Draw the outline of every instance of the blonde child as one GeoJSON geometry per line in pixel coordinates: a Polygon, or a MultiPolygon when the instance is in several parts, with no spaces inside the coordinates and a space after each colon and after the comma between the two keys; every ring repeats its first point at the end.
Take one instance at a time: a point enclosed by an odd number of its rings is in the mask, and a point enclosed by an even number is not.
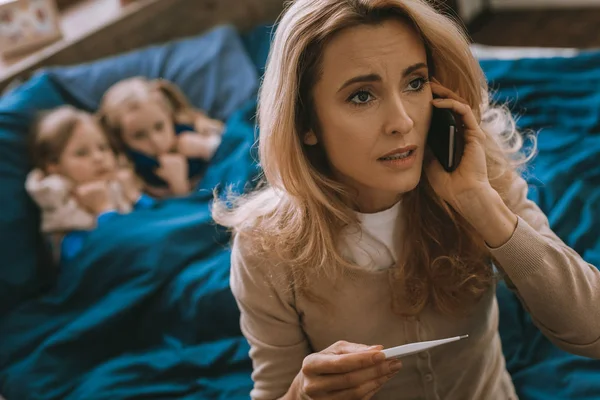
{"type": "Polygon", "coordinates": [[[131,160],[135,167],[136,173],[142,178],[149,193],[159,197],[188,194],[193,186],[200,180],[207,165],[221,142],[223,123],[210,118],[190,105],[181,91],[171,83],[163,80],[148,80],[139,76],[116,83],[104,95],[99,112],[100,119],[106,131],[131,160]]]}
{"type": "MultiPolygon", "coordinates": [[[[68,236],[74,232],[86,232],[92,230],[105,220],[119,214],[128,213],[135,207],[145,207],[153,203],[152,199],[142,194],[140,183],[131,169],[119,165],[116,153],[94,116],[69,106],[63,106],[44,114],[35,125],[32,133],[31,154],[34,168],[29,174],[26,181],[26,190],[41,209],[41,231],[49,235],[55,244],[62,243],[61,250],[56,256],[74,256],[77,252],[69,244],[76,235],[68,236]]],[[[83,242],[80,234],[78,242],[83,242]]]]}

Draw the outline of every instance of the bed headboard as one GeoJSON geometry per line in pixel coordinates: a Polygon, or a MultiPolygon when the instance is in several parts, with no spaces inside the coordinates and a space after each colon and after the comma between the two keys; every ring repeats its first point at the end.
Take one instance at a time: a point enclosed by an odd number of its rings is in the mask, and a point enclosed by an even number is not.
{"type": "Polygon", "coordinates": [[[11,66],[0,78],[0,93],[13,80],[26,77],[32,72],[41,67],[82,63],[153,44],[159,43],[178,38],[198,34],[218,24],[231,23],[242,30],[250,28],[259,24],[274,21],[283,9],[283,0],[136,0],[124,8],[124,12],[115,19],[80,38],[59,42],[11,66]]]}

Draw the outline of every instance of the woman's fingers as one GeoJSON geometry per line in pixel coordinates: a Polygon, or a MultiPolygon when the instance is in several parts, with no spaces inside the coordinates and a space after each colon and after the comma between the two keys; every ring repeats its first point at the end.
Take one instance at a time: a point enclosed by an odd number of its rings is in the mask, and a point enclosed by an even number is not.
{"type": "Polygon", "coordinates": [[[484,135],[480,128],[480,127],[471,108],[466,104],[453,99],[446,98],[444,99],[434,99],[432,102],[435,107],[440,108],[449,109],[460,116],[465,127],[466,135],[465,139],[468,141],[473,138],[479,139],[483,139],[484,135]]]}
{"type": "Polygon", "coordinates": [[[449,98],[460,102],[466,104],[466,100],[461,97],[456,93],[440,84],[436,79],[432,77],[431,84],[432,93],[440,97],[445,98],[449,98]]]}
{"type": "Polygon", "coordinates": [[[393,361],[383,361],[370,367],[342,374],[335,374],[321,375],[314,377],[311,381],[312,390],[315,392],[331,392],[360,387],[369,382],[378,380],[389,375],[397,372],[401,369],[402,365],[400,361],[391,360],[393,361]]]}
{"type": "Polygon", "coordinates": [[[354,353],[372,350],[382,350],[383,346],[378,345],[372,346],[361,344],[353,343],[345,341],[338,341],[326,349],[322,351],[322,353],[337,354],[345,354],[354,353]]]}
{"type": "Polygon", "coordinates": [[[337,399],[344,400],[368,400],[386,382],[397,372],[401,369],[401,361],[386,360],[381,346],[369,346],[340,341],[320,352],[305,357],[301,372],[303,376],[302,385],[302,391],[311,398],[333,400],[337,399]]]}
{"type": "Polygon", "coordinates": [[[385,360],[385,356],[381,351],[375,350],[370,351],[364,351],[355,353],[345,354],[316,353],[306,358],[302,370],[305,375],[340,374],[342,374],[370,367],[385,360]]]}
{"type": "Polygon", "coordinates": [[[466,127],[470,129],[475,129],[479,126],[471,109],[467,104],[458,101],[450,98],[440,98],[438,99],[433,99],[432,102],[435,107],[440,108],[450,109],[461,116],[466,127]]]}

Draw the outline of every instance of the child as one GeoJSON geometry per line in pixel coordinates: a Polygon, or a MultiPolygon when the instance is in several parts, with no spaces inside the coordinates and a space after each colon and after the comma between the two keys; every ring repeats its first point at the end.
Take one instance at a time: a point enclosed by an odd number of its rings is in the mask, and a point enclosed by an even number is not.
{"type": "Polygon", "coordinates": [[[100,119],[105,129],[114,140],[117,146],[123,149],[134,165],[137,173],[144,181],[149,192],[157,197],[188,194],[203,174],[208,162],[212,157],[220,144],[223,124],[219,121],[210,118],[190,105],[181,91],[172,84],[163,80],[150,81],[139,76],[116,83],[105,94],[99,110],[100,119]]]}
{"type": "Polygon", "coordinates": [[[64,260],[74,257],[81,247],[87,231],[94,229],[98,225],[118,214],[131,212],[132,208],[147,208],[155,201],[141,193],[141,186],[131,169],[119,167],[116,155],[107,138],[97,121],[92,115],[69,106],[63,106],[49,112],[41,117],[33,129],[31,150],[34,169],[29,174],[26,181],[26,190],[41,209],[42,215],[41,231],[49,235],[55,244],[61,243],[60,252],[56,252],[57,257],[64,260]]]}

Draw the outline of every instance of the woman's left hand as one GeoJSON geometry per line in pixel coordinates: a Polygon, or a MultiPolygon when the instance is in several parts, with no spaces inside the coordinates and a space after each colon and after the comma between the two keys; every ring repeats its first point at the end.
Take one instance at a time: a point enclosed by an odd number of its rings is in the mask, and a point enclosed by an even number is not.
{"type": "Polygon", "coordinates": [[[482,192],[487,192],[492,189],[488,179],[485,149],[485,134],[482,130],[472,110],[465,100],[433,79],[431,85],[432,92],[442,98],[433,100],[434,107],[449,109],[462,121],[465,141],[464,153],[459,166],[451,173],[446,172],[438,161],[432,156],[430,161],[426,166],[426,173],[430,183],[435,192],[458,212],[463,214],[465,206],[475,196],[482,192]]]}
{"type": "Polygon", "coordinates": [[[473,111],[467,103],[457,95],[434,80],[431,84],[432,92],[443,99],[433,101],[433,106],[452,110],[462,121],[464,128],[465,146],[463,156],[459,165],[452,173],[446,172],[438,161],[433,156],[426,168],[426,174],[435,192],[470,223],[490,247],[498,247],[507,242],[516,228],[517,222],[517,216],[510,210],[490,183],[488,177],[485,148],[485,135],[474,115],[473,111]]]}

